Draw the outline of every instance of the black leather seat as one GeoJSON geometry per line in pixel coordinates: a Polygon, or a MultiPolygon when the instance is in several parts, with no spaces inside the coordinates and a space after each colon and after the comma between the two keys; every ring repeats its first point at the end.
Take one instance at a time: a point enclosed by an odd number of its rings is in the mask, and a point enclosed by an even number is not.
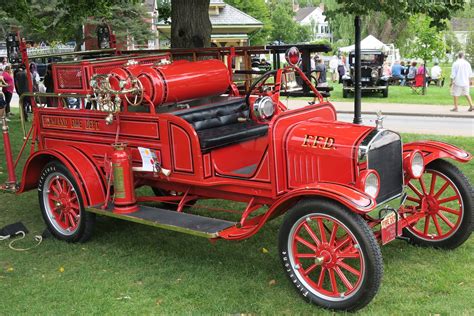
{"type": "Polygon", "coordinates": [[[230,97],[222,101],[212,104],[184,110],[173,113],[181,117],[190,123],[194,128],[198,135],[202,152],[207,152],[212,149],[231,144],[248,140],[266,135],[268,130],[268,126],[264,124],[259,124],[253,121],[249,120],[249,111],[244,99],[237,97],[230,97]]]}

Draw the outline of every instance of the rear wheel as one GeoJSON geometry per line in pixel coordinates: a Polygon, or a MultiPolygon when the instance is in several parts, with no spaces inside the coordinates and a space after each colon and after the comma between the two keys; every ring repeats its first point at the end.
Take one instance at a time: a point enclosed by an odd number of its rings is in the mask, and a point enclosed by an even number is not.
{"type": "Polygon", "coordinates": [[[85,242],[91,237],[95,221],[95,214],[91,213],[85,211],[82,197],[78,185],[70,173],[65,166],[58,162],[54,161],[46,165],[41,174],[38,186],[38,196],[43,218],[48,228],[52,235],[61,240],[72,242],[85,242]]]}
{"type": "Polygon", "coordinates": [[[383,98],[387,98],[388,96],[388,85],[382,92],[382,94],[383,98]]]}
{"type": "Polygon", "coordinates": [[[283,266],[289,277],[299,293],[311,303],[330,309],[354,311],[363,307],[371,301],[377,292],[380,284],[383,272],[383,264],[380,249],[372,232],[365,221],[360,217],[336,203],[325,200],[305,200],[294,206],[287,214],[280,230],[279,243],[279,250],[283,266]]]}
{"type": "Polygon", "coordinates": [[[409,189],[406,205],[403,210],[408,215],[421,212],[424,216],[421,220],[404,229],[404,235],[410,238],[411,242],[418,245],[450,249],[458,247],[468,239],[472,232],[473,214],[473,192],[470,183],[457,167],[444,160],[437,160],[428,164],[424,173],[420,179],[412,179],[408,185],[409,189]]]}

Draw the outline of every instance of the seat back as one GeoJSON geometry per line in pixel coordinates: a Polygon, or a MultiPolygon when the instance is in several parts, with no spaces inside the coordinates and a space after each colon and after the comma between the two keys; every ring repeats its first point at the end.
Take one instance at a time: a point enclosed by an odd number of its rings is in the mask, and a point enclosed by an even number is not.
{"type": "Polygon", "coordinates": [[[415,82],[414,86],[417,87],[423,87],[424,83],[424,74],[417,74],[415,77],[415,82]]]}
{"type": "Polygon", "coordinates": [[[194,128],[197,131],[238,123],[239,118],[249,118],[249,111],[244,98],[229,98],[228,100],[214,104],[198,107],[174,113],[190,123],[194,128]]]}

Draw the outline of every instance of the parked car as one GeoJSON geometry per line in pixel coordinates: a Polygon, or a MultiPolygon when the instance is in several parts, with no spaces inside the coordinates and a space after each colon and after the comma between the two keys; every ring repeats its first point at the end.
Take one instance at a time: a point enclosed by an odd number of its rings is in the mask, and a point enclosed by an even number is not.
{"type": "MultiPolygon", "coordinates": [[[[379,50],[361,50],[361,75],[362,93],[377,93],[381,92],[384,98],[388,97],[389,81],[390,77],[383,76],[383,65],[385,58],[385,54],[379,50]]],[[[354,75],[355,53],[351,51],[349,58],[350,72],[343,76],[343,97],[347,98],[351,92],[354,92],[355,87],[354,83],[355,73],[354,75]]]]}

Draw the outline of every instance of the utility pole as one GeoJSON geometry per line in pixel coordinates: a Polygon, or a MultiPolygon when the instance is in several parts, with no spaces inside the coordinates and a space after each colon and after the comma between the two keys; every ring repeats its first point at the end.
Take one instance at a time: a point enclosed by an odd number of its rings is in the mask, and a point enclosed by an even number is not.
{"type": "Polygon", "coordinates": [[[355,88],[354,93],[355,97],[354,98],[354,118],[353,123],[358,124],[362,124],[361,109],[361,50],[361,21],[360,16],[356,16],[354,20],[355,32],[355,61],[354,65],[355,69],[354,88],[355,88]]]}

